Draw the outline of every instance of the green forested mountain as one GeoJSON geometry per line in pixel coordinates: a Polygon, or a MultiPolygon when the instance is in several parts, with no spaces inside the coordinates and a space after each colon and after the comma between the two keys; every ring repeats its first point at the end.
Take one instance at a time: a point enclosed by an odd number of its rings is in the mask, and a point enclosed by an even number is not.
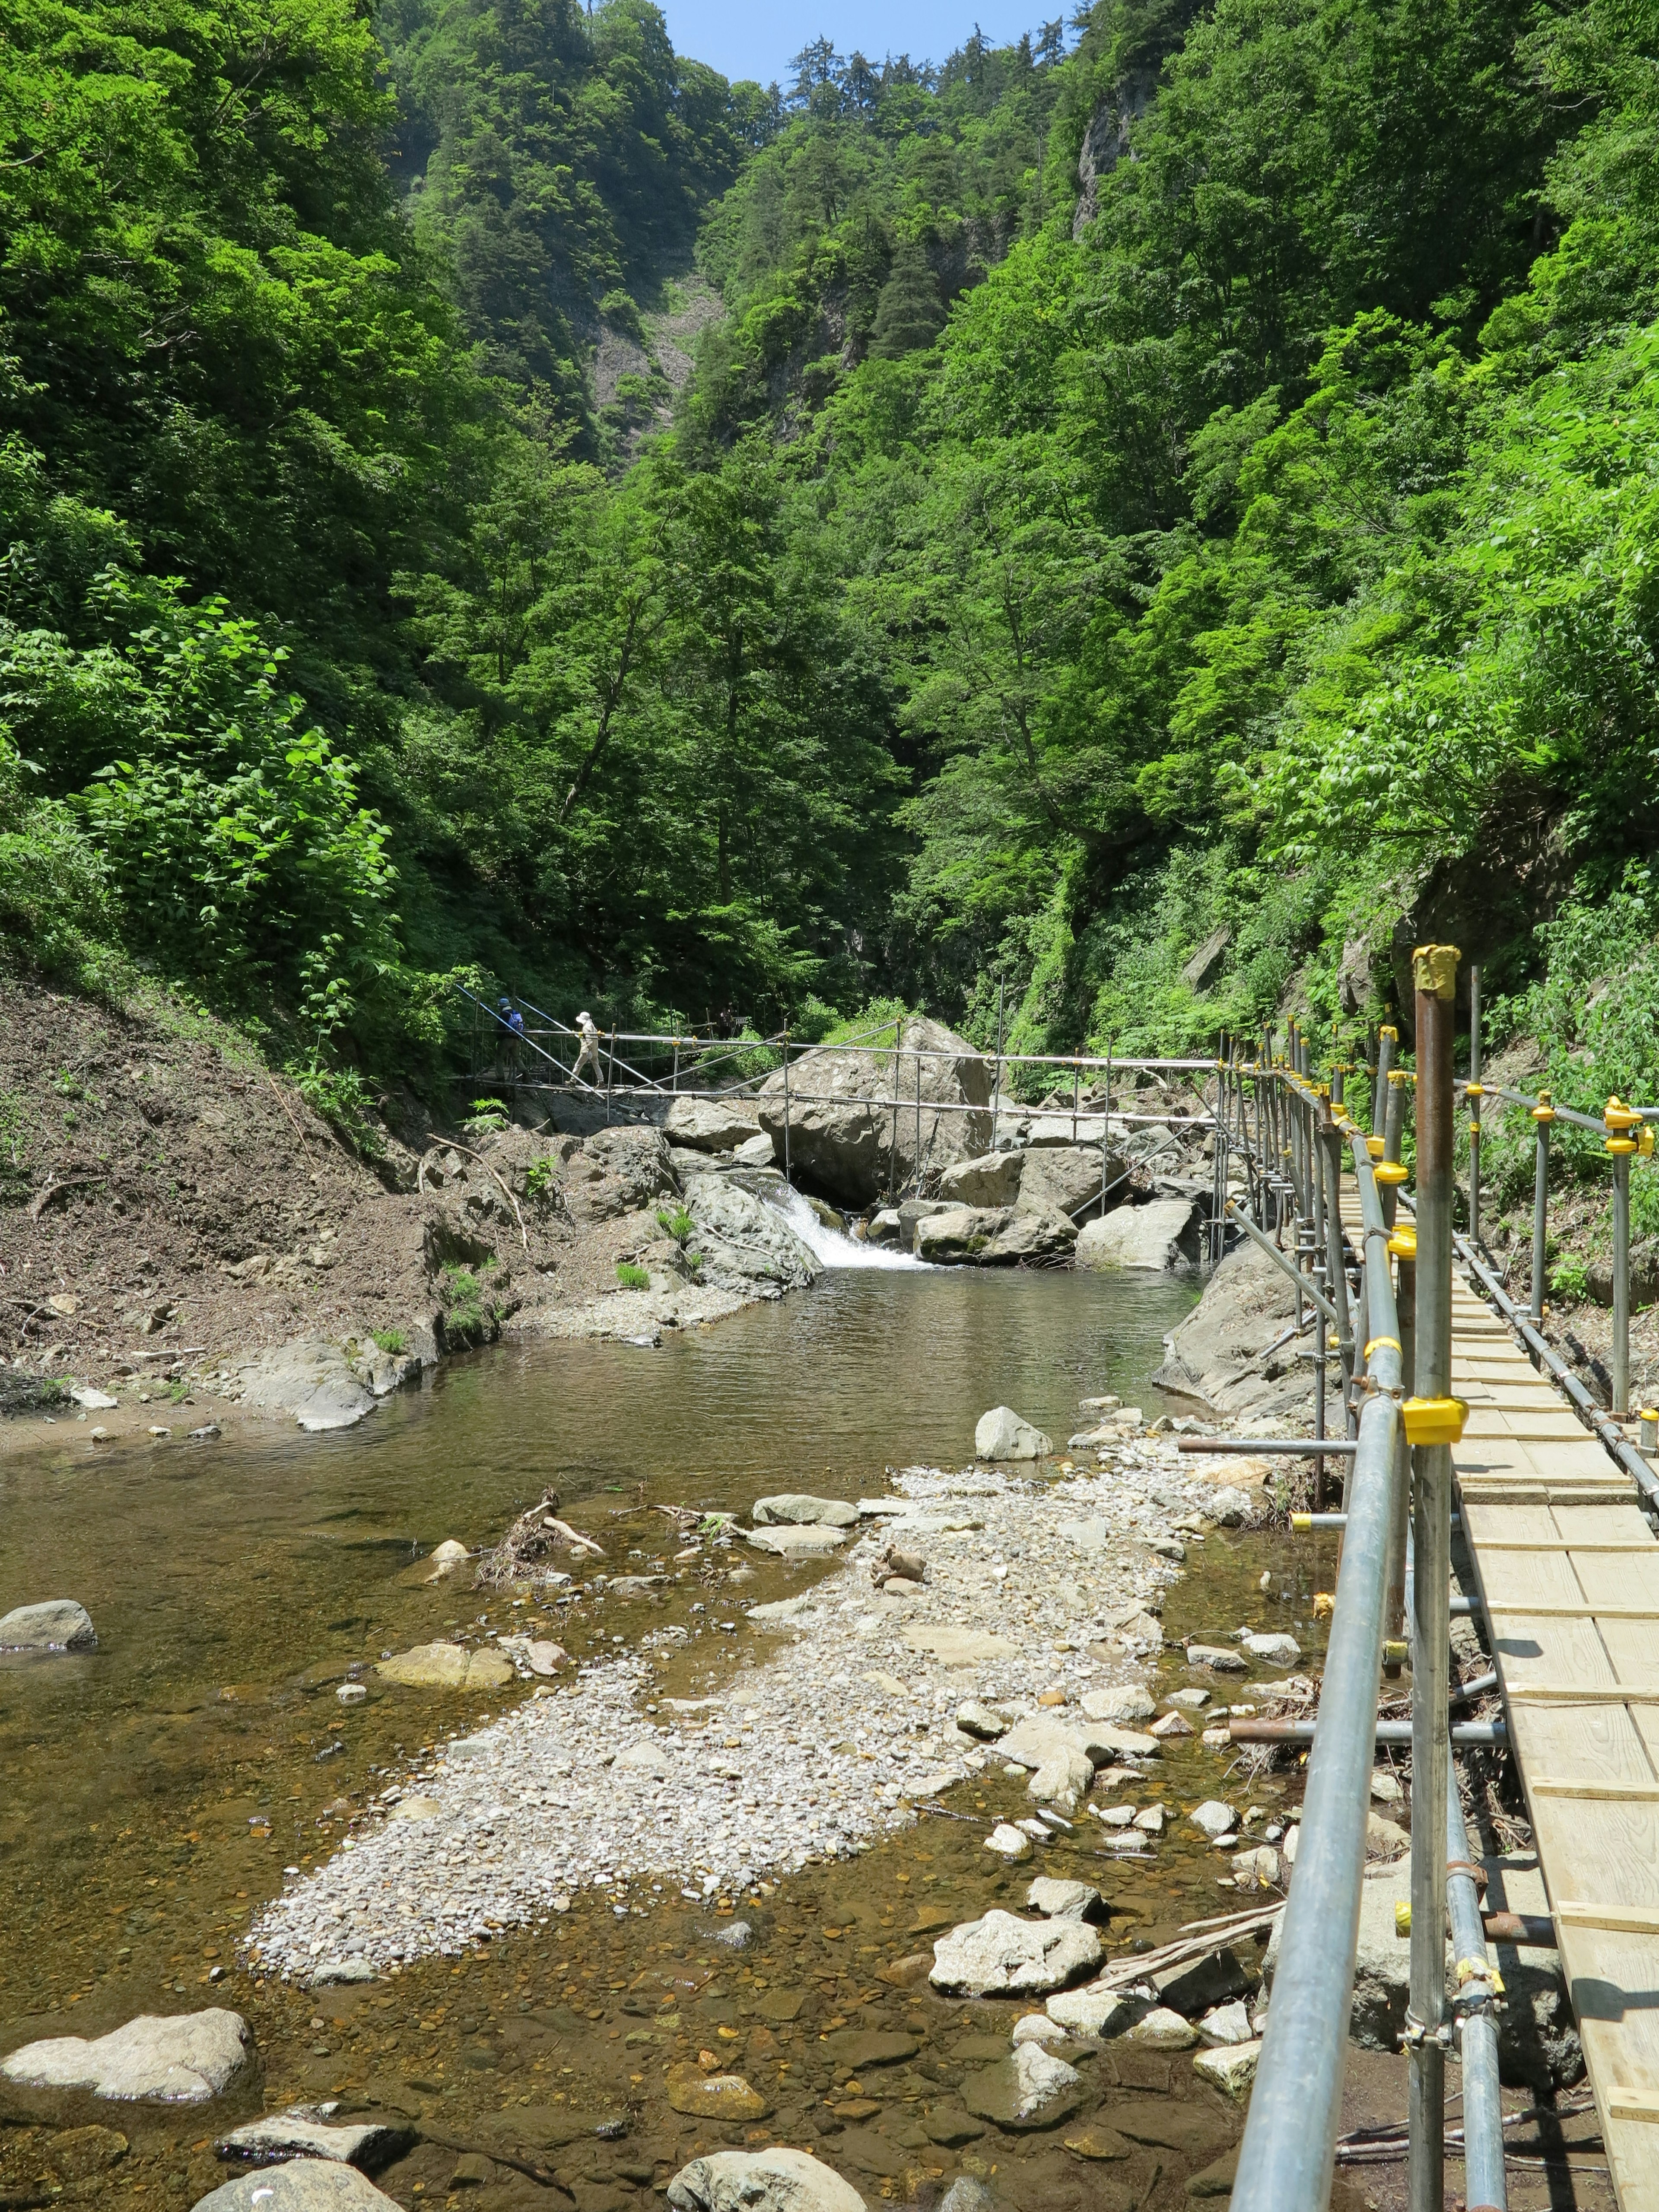
{"type": "Polygon", "coordinates": [[[341,1],[78,8],[21,0],[0,64],[0,924],[14,961],[114,991],[148,969],[258,1023],[323,1097],[441,1052],[453,975],[684,1020],[729,1003],[807,1030],[890,994],[984,1030],[1003,991],[1024,1042],[1197,1044],[1296,995],[1318,1020],[1385,1000],[1396,939],[1455,935],[1586,1081],[1659,1082],[1650,993],[1658,243],[1651,2],[1096,0],[1070,52],[1058,22],[994,51],[975,34],[939,66],[805,46],[788,88],[728,84],[675,54],[648,0],[396,0],[372,26],[341,1]],[[595,346],[621,347],[659,408],[700,300],[713,305],[666,429],[623,443],[596,394],[595,346]],[[1590,1034],[1543,971],[1618,973],[1620,1024],[1590,1034]],[[1233,932],[1220,980],[1195,994],[1181,963],[1216,925],[1233,932]]]}

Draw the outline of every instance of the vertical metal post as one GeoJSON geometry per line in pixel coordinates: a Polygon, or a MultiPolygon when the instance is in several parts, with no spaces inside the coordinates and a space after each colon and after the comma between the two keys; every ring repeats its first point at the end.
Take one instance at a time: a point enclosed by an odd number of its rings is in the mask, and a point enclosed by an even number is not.
{"type": "MultiPolygon", "coordinates": [[[[1391,1506],[1389,1577],[1385,1603],[1385,1638],[1395,1644],[1405,1638],[1408,1540],[1411,1499],[1411,1454],[1402,1426],[1397,1436],[1395,1479],[1391,1506]]],[[[1398,1256],[1395,1304],[1401,1346],[1401,1386],[1408,1395],[1414,1389],[1416,1279],[1415,1262],[1403,1252],[1398,1256]]],[[[1385,1674],[1396,1680],[1401,1671],[1400,1664],[1385,1661],[1385,1674]]],[[[1397,1240],[1414,1250],[1414,1234],[1397,1240]]],[[[1402,1085],[1393,1085],[1396,1096],[1404,1089],[1402,1085]]]]}
{"type": "Polygon", "coordinates": [[[1468,1091],[1470,1110],[1470,1242],[1478,1246],[1480,1241],[1480,1154],[1481,1140],[1480,1102],[1483,1096],[1482,1079],[1480,967],[1472,963],[1469,971],[1470,992],[1470,1075],[1468,1091]]]}
{"type": "Polygon", "coordinates": [[[922,1115],[923,1053],[919,1048],[915,1055],[916,1095],[915,1132],[915,1194],[920,1199],[921,1189],[922,1170],[922,1115]]]}
{"type": "Polygon", "coordinates": [[[1630,1152],[1619,1151],[1612,1158],[1613,1250],[1613,1267],[1612,1408],[1614,1419],[1624,1420],[1629,1411],[1630,1326],[1630,1152]]]}
{"type": "Polygon", "coordinates": [[[1391,1088],[1389,1079],[1398,1041],[1398,1030],[1395,1025],[1384,1024],[1377,1031],[1376,1060],[1374,1092],[1371,1102],[1372,1134],[1386,1135],[1389,1095],[1391,1088]]]}
{"type": "Polygon", "coordinates": [[[895,1041],[893,1056],[893,1091],[890,1146],[889,1202],[896,1200],[897,1194],[897,1126],[900,1100],[900,1078],[902,1038],[902,1017],[895,1022],[895,1041]]]}
{"type": "Polygon", "coordinates": [[[1535,1324],[1542,1319],[1547,1271],[1547,1218],[1550,1131],[1555,1115],[1549,1091],[1540,1091],[1538,1105],[1532,1109],[1536,1142],[1532,1250],[1531,1316],[1535,1324]]]}
{"type": "Polygon", "coordinates": [[[1471,1874],[1449,1870],[1469,1863],[1469,1843],[1459,1798],[1455,1760],[1448,1749],[1445,1841],[1448,1866],[1448,1901],[1460,1983],[1456,2008],[1460,2030],[1465,2151],[1466,2202],[1480,2212],[1504,2212],[1507,2206],[1498,2053],[1498,2023],[1493,2008],[1497,1993],[1488,1961],[1477,1884],[1471,1874]]]}
{"type": "Polygon", "coordinates": [[[1074,1057],[1073,1069],[1073,1145],[1077,1145],[1080,1081],[1080,1060],[1074,1057]]]}
{"type": "Polygon", "coordinates": [[[605,1087],[605,1109],[607,1127],[611,1126],[611,1096],[614,1079],[616,1060],[615,1049],[616,1032],[613,1027],[609,1035],[609,1047],[605,1087]]]}
{"type": "Polygon", "coordinates": [[[782,1035],[785,1115],[784,1122],[786,1185],[792,1187],[791,1132],[791,1109],[788,1052],[788,1033],[786,1023],[782,1035]]]}
{"type": "MultiPolygon", "coordinates": [[[[1340,1215],[1340,1181],[1344,1142],[1340,1129],[1333,1123],[1327,1109],[1318,1134],[1325,1201],[1327,1292],[1340,1316],[1338,1333],[1344,1413],[1343,1435],[1351,1437],[1356,1431],[1352,1400],[1355,1366],[1355,1341],[1346,1269],[1346,1244],[1340,1215]]],[[[1348,1459],[1346,1473],[1351,1473],[1352,1459],[1348,1459]]]]}
{"type": "Polygon", "coordinates": [[[1101,1179],[1100,1218],[1103,1220],[1107,1207],[1108,1171],[1108,1141],[1111,1109],[1111,1043],[1109,1038],[1105,1049],[1105,1091],[1101,1127],[1101,1179]]]}
{"type": "MultiPolygon", "coordinates": [[[[1328,1291],[1323,1186],[1311,1109],[1304,1100],[1300,1115],[1308,1202],[1305,1226],[1306,1254],[1304,1260],[1317,1287],[1328,1291]]],[[[1323,1313],[1316,1308],[1313,1315],[1315,1388],[1315,1437],[1328,1437],[1328,1324],[1323,1313]]],[[[1314,1459],[1315,1504],[1323,1502],[1326,1462],[1322,1454],[1314,1459]]]]}
{"type": "Polygon", "coordinates": [[[999,983],[996,1054],[994,1084],[992,1152],[996,1150],[1000,1110],[1004,1035],[1004,985],[999,983]]]}
{"type": "Polygon", "coordinates": [[[672,1082],[672,1090],[674,1094],[678,1095],[678,1082],[680,1042],[677,1035],[673,1041],[673,1060],[672,1082]]]}
{"type": "MultiPolygon", "coordinates": [[[[1413,1711],[1412,1935],[1406,2045],[1410,2063],[1408,2185],[1409,2212],[1443,2212],[1445,2046],[1446,1793],[1449,1755],[1449,1616],[1451,1449],[1447,1443],[1425,1443],[1413,1449],[1412,1620],[1413,1711]]],[[[1454,1082],[1452,1054],[1457,951],[1429,945],[1414,952],[1418,1063],[1416,1114],[1417,1164],[1416,1396],[1431,1400],[1450,1396],[1454,1082]]]]}

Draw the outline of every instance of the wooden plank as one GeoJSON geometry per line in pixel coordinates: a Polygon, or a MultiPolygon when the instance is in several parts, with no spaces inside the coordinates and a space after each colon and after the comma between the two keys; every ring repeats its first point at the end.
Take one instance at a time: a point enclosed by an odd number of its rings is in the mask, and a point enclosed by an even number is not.
{"type": "Polygon", "coordinates": [[[1592,1778],[1571,1779],[1553,1776],[1534,1776],[1528,1778],[1527,1790],[1533,1795],[1642,1802],[1659,1802],[1659,1778],[1649,1783],[1607,1781],[1592,1778]]]}
{"type": "Polygon", "coordinates": [[[1553,1912],[1558,1924],[1620,1933],[1659,1935],[1659,1908],[1595,1904],[1574,1900],[1555,1904],[1553,1912]]]}
{"type": "MultiPolygon", "coordinates": [[[[1474,1539],[1480,1553],[1498,1554],[1534,1552],[1583,1554],[1592,1557],[1611,1553],[1653,1553],[1659,1556],[1659,1550],[1651,1536],[1643,1540],[1585,1540],[1564,1534],[1541,1538],[1493,1539],[1482,1536],[1474,1539]]],[[[1593,1508],[1571,1508],[1572,1512],[1599,1510],[1593,1508]]]]}
{"type": "Polygon", "coordinates": [[[1539,1681],[1517,1685],[1507,1692],[1510,1701],[1540,1705],[1659,1704],[1659,1681],[1646,1683],[1617,1682],[1605,1684],[1567,1681],[1539,1681]]]}
{"type": "Polygon", "coordinates": [[[1601,1602],[1580,1601],[1550,1605],[1535,1602],[1488,1603],[1485,1608],[1489,1616],[1529,1615],[1542,1619],[1581,1620],[1605,1620],[1610,1621],[1637,1621],[1659,1625],[1659,1613],[1651,1602],[1626,1607],[1601,1602]]]}

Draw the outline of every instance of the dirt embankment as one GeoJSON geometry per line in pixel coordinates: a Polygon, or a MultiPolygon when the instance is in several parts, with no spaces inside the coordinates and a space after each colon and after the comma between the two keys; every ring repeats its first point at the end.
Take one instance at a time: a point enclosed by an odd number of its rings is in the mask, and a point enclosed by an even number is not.
{"type": "MultiPolygon", "coordinates": [[[[136,1395],[185,1400],[218,1420],[229,1405],[289,1415],[315,1399],[316,1426],[337,1425],[447,1353],[514,1331],[554,1334],[629,1334],[706,1320],[786,1285],[745,1277],[742,1254],[702,1277],[658,1215],[678,1206],[681,1185],[659,1131],[589,1125],[591,1134],[516,1127],[459,1136],[410,1096],[387,1100],[379,1157],[363,1159],[235,1034],[167,1003],[119,1011],[6,981],[0,994],[0,1408],[44,1413],[41,1385],[65,1381],[125,1396],[108,1425],[139,1419],[136,1395]],[[629,1292],[617,1279],[620,1263],[643,1265],[652,1288],[629,1292]]],[[[15,1444],[35,1421],[13,1419],[0,1432],[15,1444]]],[[[580,1101],[559,1114],[580,1124],[580,1101]]]]}

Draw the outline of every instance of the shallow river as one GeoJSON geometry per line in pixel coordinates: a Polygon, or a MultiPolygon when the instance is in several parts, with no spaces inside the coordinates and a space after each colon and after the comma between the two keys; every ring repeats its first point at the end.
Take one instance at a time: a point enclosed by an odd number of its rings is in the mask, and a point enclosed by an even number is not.
{"type": "MultiPolygon", "coordinates": [[[[254,2029],[262,2069],[205,2112],[0,2103],[12,2122],[94,2120],[125,2131],[129,2148],[70,2194],[183,2207],[225,2175],[207,2146],[223,2120],[293,2096],[400,2106],[422,2138],[380,2181],[399,2203],[578,2204],[579,2212],[642,2212],[684,2155],[743,2136],[666,2111],[660,2062],[708,2045],[737,2066],[799,2041],[798,2070],[762,2135],[817,2147],[870,2197],[928,2198],[959,2172],[991,2173],[1016,2205],[1184,2203],[1184,2179],[1237,2134],[1212,2092],[1195,2100],[1188,2059],[1125,2051],[1091,2061],[1091,2100],[1137,2111],[1150,2095],[1180,2109],[1170,2144],[1100,2134],[1097,2159],[1047,2134],[935,2145],[913,2121],[930,2094],[1006,2045],[1009,2008],[945,2002],[878,1977],[951,1921],[1020,1900],[1031,1869],[999,1875],[980,1846],[987,1812],[1027,1810],[1022,1790],[994,1770],[949,1796],[979,1824],[925,1818],[853,1863],[808,1869],[745,1915],[757,1935],[741,1958],[711,1948],[712,1918],[683,1902],[620,1923],[605,1900],[579,1898],[553,1937],[523,1934],[371,1986],[312,1994],[252,1981],[238,1960],[238,1938],[284,1874],[327,1856],[355,1809],[441,1734],[475,1725],[526,1693],[518,1686],[484,1699],[395,1690],[343,1710],[334,1687],[384,1651],[470,1627],[492,1603],[464,1582],[429,1584],[423,1557],[447,1536],[485,1545],[550,1484],[569,1516],[652,1563],[678,1540],[651,1503],[738,1508],[764,1490],[880,1491],[887,1467],[964,1462],[980,1411],[1006,1401],[1063,1441],[1082,1396],[1110,1389],[1153,1411],[1148,1378],[1194,1290],[1069,1273],[983,1273],[867,1268],[832,1272],[811,1291],[650,1349],[583,1343],[501,1348],[451,1365],[349,1433],[316,1439],[283,1431],[202,1448],[175,1441],[96,1456],[70,1423],[52,1449],[4,1464],[0,1608],[51,1595],[80,1598],[99,1626],[96,1655],[0,1669],[0,1833],[9,1910],[0,1920],[0,2049],[44,2033],[100,2033],[138,2012],[232,2003],[254,2029]],[[851,2027],[909,2035],[915,2055],[847,2088],[823,2039],[851,2027]]],[[[1142,1866],[1056,1850],[1052,1872],[1086,1871],[1112,1894],[1114,1942],[1154,1941],[1191,1916],[1224,1909],[1215,1860],[1175,1836],[1142,1866]]],[[[1165,1607],[1169,1629],[1239,1617],[1265,1564],[1301,1626],[1321,1559],[1264,1538],[1212,1541],[1165,1607]]],[[[46,2203],[59,2172],[48,2127],[15,2124],[0,2136],[0,2203],[46,2203]]],[[[590,1607],[560,1618],[559,1638],[579,1657],[640,1617],[590,1607]]],[[[1188,1751],[1164,1761],[1164,1799],[1194,1802],[1220,1778],[1214,1758],[1188,1751]]],[[[687,1689],[718,1680],[732,1652],[697,1648],[684,1662],[687,1689]]],[[[744,1598],[781,1595],[803,1571],[764,1563],[744,1598]]],[[[649,1617],[678,1618],[673,1593],[649,1617]]]]}

